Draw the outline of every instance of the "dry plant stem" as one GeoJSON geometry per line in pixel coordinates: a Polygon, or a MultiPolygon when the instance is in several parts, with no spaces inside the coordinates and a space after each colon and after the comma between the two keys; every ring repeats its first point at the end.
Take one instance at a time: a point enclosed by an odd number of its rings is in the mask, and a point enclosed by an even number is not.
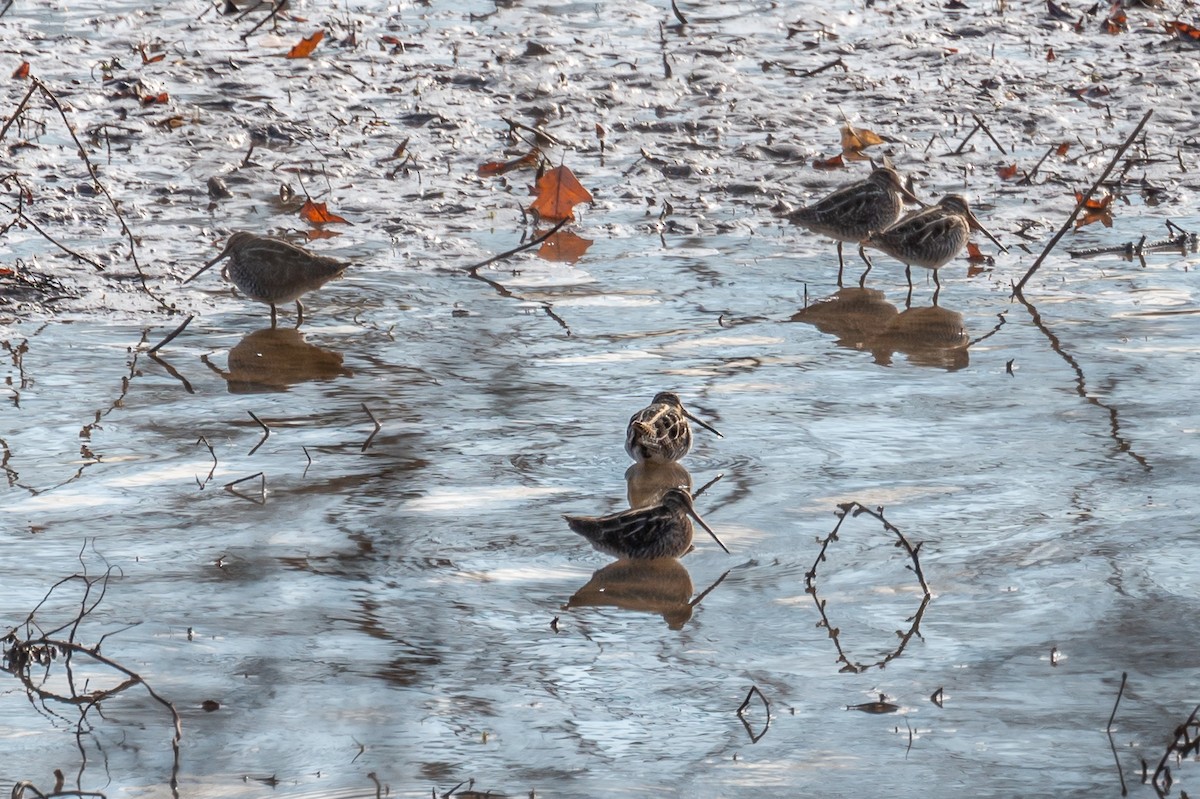
{"type": "MultiPolygon", "coordinates": [[[[272,8],[266,17],[254,26],[248,31],[240,36],[243,41],[255,32],[266,23],[274,20],[278,13],[287,6],[289,0],[279,0],[272,8]]],[[[257,4],[262,6],[262,3],[257,4]]],[[[256,4],[255,8],[259,7],[256,4]]]]}
{"type": "Polygon", "coordinates": [[[236,480],[224,485],[223,488],[231,493],[261,505],[266,505],[265,492],[265,474],[261,471],[252,475],[236,480]],[[252,480],[257,478],[260,480],[259,495],[258,499],[254,498],[237,491],[234,487],[244,482],[252,480]]]}
{"type": "Polygon", "coordinates": [[[29,217],[20,206],[17,210],[17,218],[24,221],[32,227],[44,238],[56,247],[72,257],[80,261],[88,264],[92,266],[98,271],[105,271],[105,267],[97,261],[82,254],[61,243],[40,226],[37,222],[29,217]]]}
{"type": "Polygon", "coordinates": [[[369,408],[364,401],[361,406],[373,423],[375,427],[362,446],[361,451],[364,452],[368,449],[381,428],[381,424],[369,408]]]}
{"type": "Polygon", "coordinates": [[[1081,196],[1074,209],[1055,236],[1049,242],[1041,254],[1013,289],[1014,297],[1021,298],[1024,286],[1040,267],[1044,260],[1072,226],[1076,218],[1087,202],[1113,170],[1120,159],[1133,143],[1153,114],[1153,109],[1149,109],[1124,142],[1117,150],[1107,167],[1099,177],[1085,193],[1081,196]]]}
{"type": "Polygon", "coordinates": [[[947,155],[960,155],[968,142],[980,128],[978,121],[976,121],[976,124],[961,142],[957,149],[947,155]]]}
{"type": "Polygon", "coordinates": [[[976,122],[980,129],[982,129],[995,146],[1000,150],[1001,154],[1007,155],[1007,152],[994,136],[986,124],[978,115],[973,113],[972,116],[976,122]]]}
{"type": "Polygon", "coordinates": [[[671,0],[671,9],[676,19],[679,21],[680,25],[687,25],[688,21],[681,12],[675,0],[671,0]]]}
{"type": "Polygon", "coordinates": [[[1151,779],[1152,784],[1159,796],[1164,796],[1172,781],[1169,769],[1166,764],[1172,753],[1182,758],[1200,751],[1200,735],[1194,738],[1189,735],[1189,728],[1197,723],[1197,715],[1200,711],[1200,705],[1196,705],[1186,722],[1175,729],[1173,739],[1166,749],[1151,779]]]}
{"type": "Polygon", "coordinates": [[[186,320],[167,336],[157,344],[148,350],[147,353],[152,355],[175,338],[182,333],[194,318],[194,315],[189,315],[186,320]]]}
{"type": "Polygon", "coordinates": [[[65,111],[55,94],[38,79],[31,78],[44,95],[57,109],[95,185],[105,196],[129,244],[131,261],[137,272],[143,291],[167,311],[173,313],[174,309],[167,302],[151,291],[146,282],[146,278],[138,259],[134,237],[121,212],[118,204],[99,178],[98,172],[88,157],[85,149],[76,134],[68,119],[65,111]]]}
{"type": "Polygon", "coordinates": [[[752,685],[747,694],[743,702],[739,707],[737,713],[753,743],[757,743],[765,735],[769,728],[770,722],[770,707],[769,702],[765,696],[757,687],[752,685]],[[763,727],[759,733],[755,734],[746,719],[744,713],[748,706],[751,700],[756,694],[762,703],[766,711],[767,717],[763,727]]]}
{"type": "Polygon", "coordinates": [[[263,436],[255,446],[249,451],[248,456],[253,455],[270,436],[270,428],[264,423],[252,412],[248,412],[250,416],[263,430],[263,436]]]}
{"type": "MultiPolygon", "coordinates": [[[[548,231],[514,248],[468,267],[466,271],[471,278],[479,280],[487,284],[497,291],[500,296],[520,300],[526,302],[532,302],[524,297],[515,293],[499,282],[479,273],[480,269],[495,262],[502,260],[524,250],[529,249],[545,241],[565,225],[570,220],[564,219],[557,223],[548,231]]],[[[557,314],[550,303],[537,301],[543,309],[570,337],[571,333],[570,328],[562,317],[557,314]]]]}
{"type": "Polygon", "coordinates": [[[156,353],[151,352],[147,356],[162,367],[169,375],[173,377],[181,383],[188,394],[195,394],[195,390],[188,380],[184,377],[169,363],[156,353]]]}
{"type": "Polygon", "coordinates": [[[726,578],[730,574],[731,570],[726,570],[717,580],[701,593],[696,596],[689,604],[689,607],[694,608],[709,594],[719,586],[726,578]]]}
{"type": "Polygon", "coordinates": [[[1127,680],[1127,672],[1123,672],[1120,687],[1109,719],[1106,725],[1106,731],[1110,731],[1122,696],[1126,686],[1127,680]]]}
{"type": "Polygon", "coordinates": [[[22,99],[13,113],[0,130],[0,141],[3,140],[8,130],[15,121],[23,112],[29,100],[33,94],[38,88],[37,82],[31,82],[30,88],[22,99]]]}
{"type": "Polygon", "coordinates": [[[1058,149],[1056,145],[1050,147],[1047,151],[1037,163],[1016,185],[1023,186],[1027,186],[1032,185],[1032,180],[1048,157],[1058,149]]]}

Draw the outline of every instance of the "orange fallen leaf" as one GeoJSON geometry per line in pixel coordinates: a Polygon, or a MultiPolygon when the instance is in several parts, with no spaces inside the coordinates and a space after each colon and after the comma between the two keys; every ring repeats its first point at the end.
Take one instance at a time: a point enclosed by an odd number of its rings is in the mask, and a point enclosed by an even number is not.
{"type": "Polygon", "coordinates": [[[301,208],[299,212],[300,217],[306,221],[315,224],[338,223],[350,224],[347,220],[332,212],[328,211],[326,202],[314,203],[311,199],[307,199],[301,208]]]}
{"type": "Polygon", "coordinates": [[[143,105],[158,104],[166,104],[169,100],[168,92],[161,92],[157,94],[147,94],[141,97],[141,101],[143,105]]]}
{"type": "Polygon", "coordinates": [[[30,72],[30,62],[24,61],[13,73],[12,77],[16,79],[22,79],[28,77],[30,72]]]}
{"type": "Polygon", "coordinates": [[[319,30],[308,37],[303,39],[297,44],[287,53],[286,58],[305,58],[310,56],[324,37],[324,30],[319,30]]]}
{"type": "Polygon", "coordinates": [[[1075,230],[1099,221],[1106,227],[1112,227],[1113,222],[1111,213],[1107,211],[1097,211],[1087,210],[1081,218],[1076,221],[1075,230]]]}
{"type": "MultiPolygon", "coordinates": [[[[1113,195],[1109,194],[1105,194],[1098,198],[1094,197],[1090,198],[1084,205],[1084,209],[1090,211],[1103,211],[1108,210],[1113,199],[1113,195]]],[[[1083,198],[1083,194],[1077,191],[1074,193],[1077,203],[1081,202],[1083,198]]]]}
{"type": "Polygon", "coordinates": [[[1052,47],[1047,49],[1046,60],[1048,62],[1056,60],[1057,57],[1052,47]]]}
{"type": "Polygon", "coordinates": [[[1071,142],[1062,142],[1058,147],[1056,151],[1056,155],[1060,157],[1065,156],[1071,146],[1071,142]]]}
{"type": "Polygon", "coordinates": [[[488,162],[477,168],[477,175],[484,177],[488,177],[501,175],[513,170],[523,168],[530,168],[537,165],[541,152],[535,148],[523,156],[504,162],[488,162]]]}
{"type": "Polygon", "coordinates": [[[842,168],[846,165],[842,155],[839,154],[826,159],[814,159],[812,163],[812,168],[826,170],[831,169],[842,168]]]}
{"type": "Polygon", "coordinates": [[[536,191],[537,197],[531,205],[530,210],[536,212],[540,219],[551,222],[573,219],[573,207],[581,202],[593,202],[593,197],[580,183],[568,167],[562,166],[546,171],[537,182],[536,191]]]}
{"type": "Polygon", "coordinates": [[[165,58],[166,52],[152,56],[148,56],[144,45],[139,45],[138,50],[141,56],[143,65],[161,61],[165,58]]]}
{"type": "Polygon", "coordinates": [[[967,249],[968,260],[973,264],[994,264],[994,257],[984,254],[974,242],[968,242],[967,249]]]}
{"type": "Polygon", "coordinates": [[[1200,44],[1200,28],[1178,20],[1163,23],[1167,33],[1173,34],[1178,38],[1193,44],[1200,44]]]}
{"type": "Polygon", "coordinates": [[[1017,177],[1019,171],[1016,163],[1015,162],[1008,166],[997,167],[996,171],[999,177],[1003,180],[1011,180],[1017,177]]]}
{"type": "Polygon", "coordinates": [[[844,154],[856,154],[868,147],[884,143],[884,139],[872,131],[864,128],[856,129],[847,123],[841,129],[841,143],[844,154]]]}
{"type": "Polygon", "coordinates": [[[559,230],[545,240],[540,247],[537,254],[541,258],[548,261],[574,263],[582,257],[593,243],[593,240],[583,238],[568,230],[559,230]]]}
{"type": "Polygon", "coordinates": [[[314,229],[305,232],[306,240],[310,242],[321,239],[327,239],[337,237],[343,235],[340,231],[324,229],[314,229]]]}

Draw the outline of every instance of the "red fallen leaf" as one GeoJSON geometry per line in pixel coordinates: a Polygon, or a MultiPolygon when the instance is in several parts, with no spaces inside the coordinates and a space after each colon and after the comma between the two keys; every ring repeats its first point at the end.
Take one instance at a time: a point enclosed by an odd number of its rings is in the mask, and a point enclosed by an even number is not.
{"type": "Polygon", "coordinates": [[[307,199],[299,211],[299,216],[306,221],[315,224],[338,223],[350,224],[347,220],[332,212],[328,211],[326,202],[314,203],[311,199],[307,199]]]}
{"type": "Polygon", "coordinates": [[[1058,147],[1056,151],[1056,155],[1060,157],[1065,156],[1071,146],[1071,142],[1062,142],[1058,147]]]}
{"type": "Polygon", "coordinates": [[[1106,211],[1096,211],[1088,210],[1082,217],[1076,221],[1075,230],[1099,221],[1106,227],[1112,227],[1112,216],[1110,212],[1106,211]]]}
{"type": "Polygon", "coordinates": [[[516,169],[533,167],[537,164],[541,152],[535,148],[524,155],[506,162],[489,162],[482,165],[477,169],[477,175],[484,177],[488,177],[501,175],[516,169]]]}
{"type": "Polygon", "coordinates": [[[579,260],[593,243],[593,240],[585,239],[568,230],[559,230],[545,240],[539,248],[537,255],[545,260],[557,262],[573,263],[579,260]]]}
{"type": "Polygon", "coordinates": [[[162,61],[165,57],[166,53],[160,53],[153,56],[148,56],[144,45],[139,45],[138,50],[141,56],[143,65],[162,61]]]}
{"type": "Polygon", "coordinates": [[[167,92],[161,92],[156,95],[149,94],[145,95],[140,98],[143,105],[158,104],[165,104],[169,102],[169,97],[167,92]]]}
{"type": "Polygon", "coordinates": [[[1200,28],[1178,20],[1163,23],[1167,33],[1175,35],[1178,38],[1192,44],[1200,44],[1200,28]]]}
{"type": "Polygon", "coordinates": [[[994,257],[984,254],[974,242],[968,242],[967,247],[967,256],[969,261],[973,264],[985,264],[990,265],[994,264],[994,257]]]}
{"type": "Polygon", "coordinates": [[[8,276],[16,274],[13,269],[5,267],[0,267],[0,276],[8,276]]]}
{"type": "Polygon", "coordinates": [[[390,35],[380,35],[380,40],[386,44],[389,44],[395,46],[399,46],[402,44],[401,40],[397,37],[390,35]]]}
{"type": "Polygon", "coordinates": [[[15,79],[23,79],[28,77],[30,72],[30,62],[25,61],[15,70],[12,76],[15,79]]]}
{"type": "Polygon", "coordinates": [[[324,30],[319,30],[308,37],[303,39],[297,44],[287,53],[286,58],[305,58],[310,56],[324,37],[324,30]]]}
{"type": "Polygon", "coordinates": [[[845,162],[841,154],[825,159],[814,159],[812,163],[812,168],[825,170],[841,168],[845,167],[845,162]]]}
{"type": "Polygon", "coordinates": [[[1056,55],[1052,47],[1047,49],[1046,60],[1048,62],[1056,60],[1056,55]]]}
{"type": "Polygon", "coordinates": [[[1003,180],[1013,180],[1018,174],[1018,168],[1015,162],[1012,165],[999,167],[996,170],[999,177],[1003,180]]]}
{"type": "MultiPolygon", "coordinates": [[[[1090,211],[1104,211],[1109,209],[1113,199],[1113,195],[1109,194],[1105,194],[1098,198],[1094,197],[1089,199],[1084,205],[1084,209],[1090,211]]],[[[1078,204],[1083,198],[1083,193],[1076,191],[1074,196],[1078,204]]]]}
{"type": "Polygon", "coordinates": [[[545,172],[537,182],[536,191],[537,196],[529,210],[536,212],[540,219],[551,222],[573,219],[573,206],[583,202],[593,203],[593,197],[580,183],[568,167],[560,166],[545,172]]]}
{"type": "Polygon", "coordinates": [[[340,231],[325,229],[313,229],[305,232],[306,240],[310,242],[316,240],[333,238],[343,235],[340,231]]]}

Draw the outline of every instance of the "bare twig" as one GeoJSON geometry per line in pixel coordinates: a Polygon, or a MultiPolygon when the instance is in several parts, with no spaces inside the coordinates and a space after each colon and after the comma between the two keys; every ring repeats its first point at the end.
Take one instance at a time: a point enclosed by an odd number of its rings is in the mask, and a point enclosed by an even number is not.
{"type": "Polygon", "coordinates": [[[687,25],[688,21],[681,12],[675,0],[671,0],[670,5],[671,5],[671,9],[675,17],[678,21],[680,25],[687,25]]]}
{"type": "Polygon", "coordinates": [[[182,333],[194,318],[194,315],[189,315],[186,320],[173,331],[157,344],[148,350],[147,353],[152,355],[175,338],[182,333]]]}
{"type": "Polygon", "coordinates": [[[1110,731],[1121,699],[1127,682],[1127,672],[1123,672],[1120,687],[1109,719],[1106,725],[1106,731],[1110,731]]]}
{"type": "Polygon", "coordinates": [[[263,436],[255,446],[249,451],[248,456],[254,454],[270,436],[270,428],[252,412],[248,412],[250,416],[263,430],[263,436]]]}
{"type": "Polygon", "coordinates": [[[196,480],[202,490],[207,483],[213,479],[216,468],[218,464],[218,460],[213,447],[206,437],[202,435],[198,439],[196,443],[199,444],[203,443],[210,453],[213,463],[207,476],[203,482],[198,479],[196,480]]]}
{"type": "Polygon", "coordinates": [[[982,129],[988,137],[999,150],[1002,154],[1007,155],[1007,151],[1005,149],[998,141],[991,132],[989,128],[986,124],[978,115],[973,113],[972,116],[976,122],[980,129],[982,129]]]}
{"type": "Polygon", "coordinates": [[[375,437],[381,428],[381,424],[364,401],[361,406],[374,424],[374,428],[362,446],[361,451],[364,452],[369,448],[375,437]]]}
{"type": "Polygon", "coordinates": [[[765,735],[769,728],[770,722],[770,706],[769,702],[765,696],[757,686],[752,685],[747,694],[744,700],[737,710],[737,714],[751,739],[752,743],[756,743],[765,735]],[[767,715],[766,720],[760,732],[755,734],[746,718],[744,714],[752,699],[756,694],[763,705],[767,715]]]}
{"type": "Polygon", "coordinates": [[[1041,254],[1013,289],[1014,297],[1021,298],[1024,287],[1028,281],[1039,268],[1049,254],[1071,227],[1080,212],[1091,197],[1109,175],[1126,151],[1132,144],[1150,118],[1153,114],[1153,109],[1149,109],[1145,114],[1142,119],[1117,150],[1109,164],[1099,177],[1085,193],[1081,195],[1074,209],[1057,233],[1048,243],[1041,254]]]}
{"type": "Polygon", "coordinates": [[[262,471],[254,474],[231,482],[224,485],[223,488],[231,493],[257,503],[265,505],[265,475],[262,471]],[[255,479],[260,478],[260,495],[257,500],[234,489],[234,487],[244,482],[255,479]]]}

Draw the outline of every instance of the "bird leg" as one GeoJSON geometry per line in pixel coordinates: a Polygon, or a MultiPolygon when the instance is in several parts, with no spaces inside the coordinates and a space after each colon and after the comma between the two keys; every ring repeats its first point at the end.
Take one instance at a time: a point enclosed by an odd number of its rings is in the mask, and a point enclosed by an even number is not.
{"type": "Polygon", "coordinates": [[[273,330],[276,327],[277,321],[277,312],[276,307],[273,303],[270,304],[271,312],[271,326],[273,330]]]}
{"type": "Polygon", "coordinates": [[[297,317],[296,328],[298,329],[303,322],[304,317],[303,312],[303,306],[300,300],[298,298],[296,302],[297,312],[297,317]]]}
{"type": "Polygon", "coordinates": [[[844,268],[843,253],[843,242],[838,239],[836,246],[839,262],[839,270],[837,278],[837,285],[840,289],[843,284],[843,272],[844,268]]]}
{"type": "Polygon", "coordinates": [[[859,284],[859,288],[865,288],[865,281],[867,276],[873,267],[873,263],[866,254],[864,246],[860,243],[858,250],[862,260],[866,263],[867,267],[860,277],[859,284]]]}
{"type": "Polygon", "coordinates": [[[911,266],[906,264],[906,278],[908,283],[908,287],[911,294],[913,286],[911,278],[911,266]]]}

